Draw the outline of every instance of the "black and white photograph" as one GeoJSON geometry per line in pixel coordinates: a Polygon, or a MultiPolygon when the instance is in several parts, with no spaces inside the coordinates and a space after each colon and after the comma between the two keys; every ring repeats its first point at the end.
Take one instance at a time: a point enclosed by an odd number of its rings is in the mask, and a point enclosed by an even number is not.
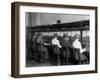
{"type": "Polygon", "coordinates": [[[45,66],[52,66],[75,65],[82,65],[87,64],[87,66],[90,62],[90,34],[89,36],[90,30],[90,15],[74,14],[65,14],[47,13],[39,13],[27,12],[25,13],[26,33],[26,67],[33,67],[40,66],[38,67],[45,66]]]}
{"type": "Polygon", "coordinates": [[[12,76],[17,77],[29,77],[50,76],[63,75],[78,74],[93,73],[97,73],[97,7],[92,6],[88,6],[68,5],[48,4],[36,3],[32,3],[16,2],[12,4],[12,57],[12,76]]]}

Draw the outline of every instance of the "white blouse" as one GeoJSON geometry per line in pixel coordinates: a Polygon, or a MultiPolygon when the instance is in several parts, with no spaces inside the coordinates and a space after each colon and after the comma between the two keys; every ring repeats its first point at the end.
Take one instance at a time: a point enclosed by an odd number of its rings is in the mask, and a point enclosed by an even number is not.
{"type": "Polygon", "coordinates": [[[59,40],[56,38],[55,37],[52,41],[52,44],[55,45],[57,45],[60,49],[61,47],[59,40]]]}
{"type": "Polygon", "coordinates": [[[74,48],[76,48],[80,49],[80,53],[82,53],[87,49],[84,49],[86,48],[82,49],[82,46],[79,40],[80,39],[76,39],[73,43],[74,44],[72,44],[74,48]]]}

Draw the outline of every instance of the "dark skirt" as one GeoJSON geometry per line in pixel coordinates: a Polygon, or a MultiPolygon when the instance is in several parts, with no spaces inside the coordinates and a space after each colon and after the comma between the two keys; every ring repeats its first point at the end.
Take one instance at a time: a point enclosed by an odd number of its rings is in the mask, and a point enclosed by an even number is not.
{"type": "Polygon", "coordinates": [[[81,61],[86,60],[87,60],[87,58],[84,54],[80,53],[75,53],[75,59],[78,60],[83,60],[81,61]]]}

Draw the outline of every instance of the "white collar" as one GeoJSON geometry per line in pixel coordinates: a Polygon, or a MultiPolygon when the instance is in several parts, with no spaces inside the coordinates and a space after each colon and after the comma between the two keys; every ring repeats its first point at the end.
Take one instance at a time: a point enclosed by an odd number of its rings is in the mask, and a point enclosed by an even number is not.
{"type": "Polygon", "coordinates": [[[77,41],[79,41],[79,39],[74,40],[77,41]]]}

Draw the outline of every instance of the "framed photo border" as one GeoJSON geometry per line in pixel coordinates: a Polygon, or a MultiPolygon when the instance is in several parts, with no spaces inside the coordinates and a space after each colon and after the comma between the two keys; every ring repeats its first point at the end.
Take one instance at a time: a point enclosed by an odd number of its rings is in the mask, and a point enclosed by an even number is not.
{"type": "Polygon", "coordinates": [[[98,38],[97,29],[98,31],[97,23],[98,25],[97,16],[98,10],[96,6],[89,6],[73,5],[69,5],[55,4],[39,3],[23,2],[13,2],[11,5],[11,76],[16,78],[35,77],[50,76],[66,75],[79,74],[93,73],[97,73],[98,71],[98,64],[97,66],[98,61],[97,61],[98,59],[97,50],[98,52],[97,48],[98,50],[97,43],[98,38]],[[82,71],[68,72],[61,72],[51,73],[35,74],[25,74],[21,75],[19,74],[20,70],[19,63],[20,59],[19,61],[19,39],[20,41],[19,36],[20,32],[19,27],[19,22],[20,24],[19,18],[20,14],[19,13],[19,7],[22,6],[33,6],[48,7],[62,8],[66,8],[81,9],[86,9],[95,10],[95,70],[86,71],[82,71]]]}

